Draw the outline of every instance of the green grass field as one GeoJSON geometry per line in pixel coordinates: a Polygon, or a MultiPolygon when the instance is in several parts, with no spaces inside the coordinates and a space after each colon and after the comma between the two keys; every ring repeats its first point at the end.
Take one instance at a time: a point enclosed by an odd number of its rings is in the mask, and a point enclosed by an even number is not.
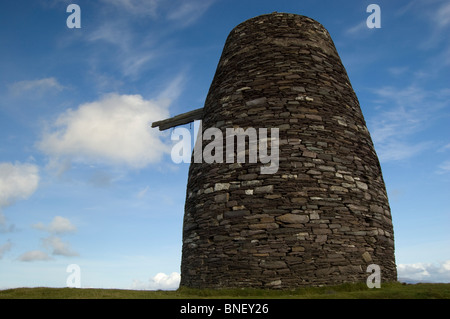
{"type": "Polygon", "coordinates": [[[369,289],[365,284],[345,284],[337,286],[302,288],[291,290],[233,289],[195,289],[181,288],[175,291],[152,291],[108,289],[48,288],[19,288],[0,291],[0,299],[206,299],[311,299],[450,299],[450,284],[415,284],[387,283],[378,288],[369,289]]]}

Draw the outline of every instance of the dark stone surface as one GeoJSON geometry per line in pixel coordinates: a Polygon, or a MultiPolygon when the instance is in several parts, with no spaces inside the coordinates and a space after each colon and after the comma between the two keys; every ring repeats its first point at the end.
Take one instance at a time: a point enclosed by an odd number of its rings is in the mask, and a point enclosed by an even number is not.
{"type": "MultiPolygon", "coordinates": [[[[293,14],[273,13],[248,20],[234,28],[227,39],[205,103],[203,115],[203,131],[209,127],[228,128],[279,128],[279,168],[276,174],[260,174],[261,163],[192,163],[190,167],[185,208],[181,273],[181,286],[204,288],[244,287],[291,288],[302,286],[339,284],[345,282],[365,282],[370,274],[365,271],[371,262],[380,266],[382,281],[396,281],[393,228],[388,200],[379,162],[356,96],[330,36],[324,26],[309,18],[293,14]]],[[[210,141],[203,141],[204,148],[210,141]]]]}

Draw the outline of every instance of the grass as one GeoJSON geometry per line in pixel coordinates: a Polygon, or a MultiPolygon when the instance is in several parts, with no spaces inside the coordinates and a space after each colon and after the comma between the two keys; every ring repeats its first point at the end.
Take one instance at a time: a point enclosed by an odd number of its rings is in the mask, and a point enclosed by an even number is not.
{"type": "Polygon", "coordinates": [[[389,283],[384,284],[378,289],[369,289],[363,282],[361,284],[345,284],[337,286],[300,288],[293,290],[236,289],[193,289],[184,287],[174,291],[148,291],[136,290],[102,289],[58,288],[22,288],[0,290],[0,299],[450,299],[450,284],[429,284],[425,283],[415,284],[389,283]]]}

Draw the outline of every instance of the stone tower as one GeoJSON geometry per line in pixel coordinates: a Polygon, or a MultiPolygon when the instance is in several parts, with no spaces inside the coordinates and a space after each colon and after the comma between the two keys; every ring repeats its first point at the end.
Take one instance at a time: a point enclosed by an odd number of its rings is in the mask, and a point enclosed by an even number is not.
{"type": "MultiPolygon", "coordinates": [[[[227,39],[202,112],[202,131],[211,128],[279,128],[279,168],[275,174],[260,174],[261,163],[192,163],[189,170],[184,220],[181,274],[181,286],[201,288],[245,287],[266,288],[290,288],[302,286],[327,285],[349,282],[365,282],[370,273],[365,272],[369,263],[381,266],[381,282],[395,281],[397,277],[394,253],[393,228],[388,200],[379,162],[356,96],[329,33],[321,24],[305,16],[281,13],[272,13],[247,20],[233,29],[227,39]]],[[[203,146],[209,143],[203,139],[203,146]]]]}

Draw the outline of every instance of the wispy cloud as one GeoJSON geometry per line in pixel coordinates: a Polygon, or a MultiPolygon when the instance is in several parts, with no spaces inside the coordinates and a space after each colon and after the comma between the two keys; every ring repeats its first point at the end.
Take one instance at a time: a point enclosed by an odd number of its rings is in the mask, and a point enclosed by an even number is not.
{"type": "Polygon", "coordinates": [[[156,53],[154,52],[142,52],[144,53],[137,54],[132,58],[127,58],[123,60],[122,67],[123,73],[125,76],[129,76],[133,77],[137,75],[143,70],[144,70],[146,65],[154,58],[156,53]]]}
{"type": "Polygon", "coordinates": [[[430,148],[432,144],[429,142],[422,142],[414,144],[413,142],[403,142],[394,140],[389,142],[381,143],[381,145],[377,147],[377,152],[380,158],[380,161],[385,162],[394,161],[398,161],[410,158],[417,155],[430,148]]]}
{"type": "Polygon", "coordinates": [[[164,89],[160,92],[156,98],[157,101],[160,101],[168,106],[171,102],[176,100],[179,97],[183,90],[186,80],[186,76],[184,71],[182,71],[175,77],[169,82],[165,89],[164,89]]]}
{"type": "Polygon", "coordinates": [[[91,72],[98,77],[106,77],[103,73],[98,74],[97,69],[102,69],[103,64],[107,62],[108,70],[111,71],[111,65],[118,69],[124,77],[128,77],[137,78],[140,74],[146,70],[150,63],[157,55],[160,49],[161,44],[156,45],[155,40],[150,37],[144,38],[137,38],[129,21],[117,20],[105,20],[102,24],[87,35],[85,39],[96,48],[90,54],[90,59],[92,66],[91,72]],[[109,51],[104,51],[106,47],[109,51]],[[109,47],[104,44],[110,45],[109,47]]]}
{"type": "Polygon", "coordinates": [[[436,11],[434,15],[435,15],[434,20],[435,22],[439,28],[446,28],[444,27],[450,26],[450,3],[448,2],[443,2],[436,11]]]}
{"type": "Polygon", "coordinates": [[[449,95],[445,90],[431,91],[433,90],[426,90],[414,85],[403,88],[387,87],[373,90],[377,97],[375,102],[381,106],[377,115],[368,121],[374,143],[381,161],[385,161],[402,160],[417,155],[432,146],[433,141],[420,139],[417,134],[429,128],[437,113],[444,108],[450,105],[448,101],[449,95]]]}
{"type": "Polygon", "coordinates": [[[58,92],[64,89],[64,86],[59,83],[56,78],[52,77],[45,78],[34,80],[28,80],[20,81],[13,83],[9,85],[9,90],[11,94],[16,96],[21,95],[33,93],[33,94],[42,95],[48,92],[58,92]]]}
{"type": "Polygon", "coordinates": [[[444,151],[450,150],[450,143],[449,143],[445,145],[440,148],[439,148],[438,152],[446,152],[444,151]]]}
{"type": "Polygon", "coordinates": [[[361,35],[365,30],[366,32],[368,28],[365,20],[364,20],[355,25],[350,27],[345,30],[345,34],[354,36],[359,35],[361,35]]]}
{"type": "Polygon", "coordinates": [[[183,27],[190,25],[199,19],[216,0],[192,0],[188,1],[182,0],[165,1],[159,0],[101,0],[106,4],[119,10],[123,14],[124,12],[130,15],[139,16],[145,16],[154,19],[158,19],[162,17],[174,22],[183,27]]]}
{"type": "Polygon", "coordinates": [[[155,17],[157,13],[157,10],[162,0],[102,0],[105,4],[114,6],[123,12],[124,11],[128,13],[133,15],[148,16],[155,17]]]}
{"type": "Polygon", "coordinates": [[[118,22],[114,21],[109,21],[106,23],[104,23],[87,35],[86,39],[90,42],[102,42],[116,46],[122,50],[127,51],[131,47],[132,39],[132,33],[123,25],[118,22]]]}
{"type": "Polygon", "coordinates": [[[174,9],[168,13],[168,19],[177,22],[181,26],[185,27],[192,24],[198,20],[216,0],[192,0],[190,1],[176,1],[175,4],[174,9]]]}
{"type": "MultiPolygon", "coordinates": [[[[164,59],[175,41],[174,33],[197,22],[213,4],[216,0],[192,0],[188,1],[180,0],[169,1],[153,0],[103,0],[102,13],[95,26],[91,27],[83,39],[88,42],[92,49],[86,52],[86,58],[90,63],[91,67],[89,71],[95,78],[102,79],[108,78],[107,75],[116,74],[115,70],[119,71],[122,76],[136,81],[144,74],[156,66],[158,59],[164,59]],[[143,28],[148,31],[142,32],[143,28]]],[[[108,79],[114,78],[114,82],[117,83],[117,75],[108,79]]],[[[73,37],[77,42],[80,38],[73,37]]]]}
{"type": "Polygon", "coordinates": [[[137,198],[140,199],[144,198],[147,195],[150,188],[151,187],[147,186],[145,188],[139,191],[136,195],[137,198]]]}
{"type": "Polygon", "coordinates": [[[431,27],[429,36],[427,40],[421,44],[421,48],[428,50],[435,50],[443,44],[444,48],[442,52],[447,53],[450,48],[447,40],[450,29],[450,4],[447,0],[438,6],[425,7],[423,11],[425,16],[426,16],[431,27]]]}
{"type": "Polygon", "coordinates": [[[399,66],[395,67],[392,67],[388,68],[388,72],[394,76],[398,76],[403,75],[409,70],[409,67],[405,66],[399,66]]]}
{"type": "Polygon", "coordinates": [[[437,173],[440,174],[446,174],[450,173],[450,160],[446,160],[448,161],[445,161],[438,166],[438,170],[437,173]]]}
{"type": "MultiPolygon", "coordinates": [[[[423,29],[427,30],[427,37],[422,41],[418,41],[416,49],[421,50],[433,50],[429,59],[425,60],[423,67],[414,69],[403,66],[391,67],[386,70],[396,78],[410,76],[414,84],[405,87],[395,86],[388,86],[373,90],[377,97],[375,102],[378,106],[379,113],[368,121],[376,148],[381,160],[385,162],[410,158],[436,146],[439,142],[431,139],[427,133],[434,123],[446,116],[450,117],[450,92],[444,83],[436,82],[444,85],[430,88],[428,82],[446,72],[446,67],[450,65],[450,47],[446,40],[450,25],[450,2],[438,0],[432,2],[424,0],[413,0],[398,10],[397,16],[410,15],[419,15],[424,22],[423,29]]],[[[438,169],[438,173],[447,173],[447,162],[443,162],[438,169]]]]}
{"type": "Polygon", "coordinates": [[[434,49],[441,43],[447,43],[449,27],[450,27],[450,3],[446,0],[437,0],[433,1],[425,0],[414,0],[409,2],[397,11],[397,16],[409,15],[413,14],[418,16],[426,22],[428,27],[429,27],[427,40],[418,44],[420,48],[428,50],[430,49],[434,49]]]}

